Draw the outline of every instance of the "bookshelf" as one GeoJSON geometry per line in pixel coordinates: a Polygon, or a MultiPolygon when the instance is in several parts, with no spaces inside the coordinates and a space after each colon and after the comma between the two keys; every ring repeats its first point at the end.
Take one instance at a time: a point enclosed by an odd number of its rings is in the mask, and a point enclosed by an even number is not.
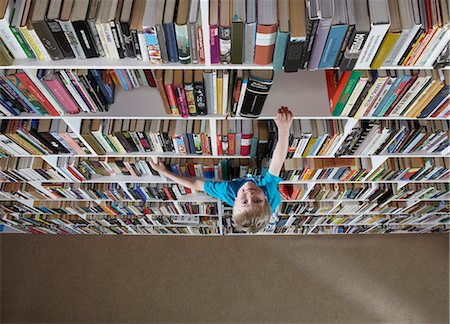
{"type": "MultiPolygon", "coordinates": [[[[419,17],[421,32],[433,46],[433,50],[423,49],[423,53],[436,60],[419,57],[402,65],[377,63],[375,54],[370,62],[353,64],[350,69],[340,68],[336,63],[326,67],[304,65],[291,73],[284,72],[286,65],[245,63],[216,64],[212,56],[210,14],[212,0],[198,0],[198,15],[202,23],[204,63],[190,64],[171,62],[152,64],[149,60],[126,57],[119,59],[104,57],[59,60],[15,59],[0,72],[2,76],[23,70],[35,77],[32,81],[40,85],[42,93],[52,104],[60,100],[46,86],[38,71],[83,70],[98,69],[103,77],[119,70],[131,77],[144,76],[137,71],[149,70],[154,77],[158,71],[177,71],[185,75],[186,70],[229,74],[231,81],[234,72],[274,70],[273,82],[261,114],[251,122],[253,135],[260,126],[268,130],[280,104],[291,108],[301,136],[307,135],[303,148],[286,161],[279,187],[285,188],[276,225],[265,230],[261,235],[290,235],[428,233],[449,231],[449,164],[450,146],[448,142],[448,94],[443,93],[450,82],[449,63],[445,56],[445,35],[450,36],[448,17],[441,15],[441,23],[429,27],[427,17],[419,17]],[[415,77],[422,78],[424,86],[418,89],[412,102],[405,104],[411,112],[376,115],[369,111],[389,95],[388,89],[397,79],[415,77]],[[355,71],[361,73],[357,81],[364,81],[365,98],[373,93],[375,99],[366,101],[367,109],[338,114],[333,109],[340,98],[330,95],[330,81],[334,92],[342,95],[347,86],[346,75],[350,78],[355,71]],[[377,135],[387,128],[391,135],[398,134],[399,138],[394,150],[388,151],[390,136],[383,142],[376,142],[380,149],[375,151],[374,142],[364,142],[365,135],[360,138],[360,154],[357,148],[339,153],[339,149],[354,139],[360,128],[370,134],[370,127],[379,127],[377,135]],[[420,128],[425,140],[416,145],[407,137],[420,128]],[[418,117],[435,99],[437,114],[418,117]],[[324,141],[316,148],[307,146],[311,139],[324,141]],[[368,86],[382,79],[383,91],[368,86]],[[443,34],[443,41],[431,41],[432,35],[443,34]],[[402,135],[400,131],[403,126],[409,132],[402,135]],[[410,144],[402,146],[400,139],[410,144]]],[[[26,112],[0,116],[0,125],[4,125],[0,138],[11,140],[24,149],[5,150],[5,142],[0,142],[0,233],[138,235],[242,235],[232,228],[230,206],[203,194],[193,193],[152,172],[147,160],[157,157],[190,175],[208,179],[227,180],[248,173],[261,174],[267,170],[269,154],[225,154],[220,152],[221,135],[231,134],[223,125],[233,125],[236,134],[249,120],[224,108],[220,115],[210,106],[207,114],[184,117],[166,113],[159,90],[140,79],[141,84],[127,91],[120,80],[104,84],[115,84],[114,101],[106,111],[69,113],[63,103],[59,114],[53,115],[26,112]],[[151,127],[160,122],[169,121],[168,125],[192,122],[192,127],[199,123],[203,137],[202,150],[185,154],[178,148],[146,149],[110,150],[101,155],[92,143],[92,130],[87,124],[99,123],[103,128],[94,136],[101,147],[112,147],[105,138],[115,137],[109,126],[134,123],[151,127]],[[15,122],[42,126],[41,133],[50,133],[43,125],[58,123],[57,135],[63,133],[71,138],[82,150],[65,152],[46,149],[41,153],[31,152],[16,136],[19,128],[15,122]]],[[[384,23],[384,31],[374,48],[359,48],[362,52],[400,49],[395,44],[385,44],[381,40],[407,33],[408,17],[405,21],[390,11],[390,24],[384,23]]],[[[276,38],[283,38],[282,21],[288,18],[304,25],[303,34],[294,35],[295,28],[291,27],[291,37],[281,50],[274,44],[271,53],[287,55],[290,45],[298,35],[301,46],[314,45],[309,29],[316,22],[302,21],[287,11],[288,16],[280,17],[276,38]]],[[[308,12],[320,24],[327,20],[324,8],[316,8],[316,12],[308,12]]],[[[380,29],[372,23],[364,37],[374,39],[380,29]]],[[[368,1],[370,6],[389,6],[396,1],[368,1]]],[[[5,102],[4,86],[0,84],[1,104],[5,102]]],[[[186,126],[182,134],[197,134],[186,126]]],[[[307,1],[306,10],[310,10],[316,1],[307,1]]],[[[448,0],[432,2],[447,7],[448,0]]],[[[358,93],[352,88],[347,95],[355,94],[355,101],[358,93]]],[[[239,24],[260,23],[244,20],[239,24]]],[[[399,15],[411,8],[402,7],[399,15]]],[[[262,139],[257,137],[256,146],[260,146],[262,139]]],[[[353,105],[364,108],[363,101],[353,105]]],[[[279,0],[278,4],[296,2],[279,0]]],[[[69,88],[66,84],[64,88],[70,98],[69,88]]],[[[439,7],[442,13],[448,12],[445,7],[439,7]]],[[[373,23],[372,16],[363,18],[373,23]]],[[[98,97],[102,90],[96,89],[98,97]]]]}

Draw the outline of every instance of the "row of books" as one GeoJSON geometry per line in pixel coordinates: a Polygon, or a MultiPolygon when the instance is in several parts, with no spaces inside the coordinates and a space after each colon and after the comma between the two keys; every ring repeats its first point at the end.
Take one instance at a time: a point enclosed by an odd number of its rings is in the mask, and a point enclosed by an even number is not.
{"type": "Polygon", "coordinates": [[[279,234],[290,234],[313,235],[327,235],[331,234],[336,235],[347,234],[345,235],[354,234],[390,234],[413,233],[448,233],[450,230],[450,226],[446,224],[430,225],[426,224],[424,225],[369,225],[335,226],[327,225],[310,227],[312,226],[304,226],[298,227],[294,226],[286,227],[277,227],[274,229],[274,233],[279,234]]]}
{"type": "Polygon", "coordinates": [[[78,0],[67,1],[57,0],[22,1],[4,0],[0,9],[0,65],[13,65],[13,59],[36,59],[45,61],[65,59],[85,59],[101,57],[113,59],[133,58],[155,64],[174,62],[199,64],[205,62],[202,25],[199,4],[200,0],[96,0],[92,1],[78,0]]]}
{"type": "MultiPolygon", "coordinates": [[[[25,182],[5,182],[0,184],[0,199],[12,200],[19,199],[24,200],[28,199],[33,200],[100,200],[123,201],[166,201],[189,200],[208,200],[207,196],[203,196],[193,193],[191,189],[175,184],[155,184],[133,183],[122,184],[112,183],[43,183],[35,186],[25,182]]],[[[288,201],[372,201],[376,202],[380,205],[393,201],[446,200],[450,199],[450,185],[445,183],[411,183],[399,188],[397,184],[383,183],[378,184],[358,183],[339,183],[333,184],[319,183],[311,187],[304,184],[280,184],[279,189],[282,199],[288,201]]]]}
{"type": "MultiPolygon", "coordinates": [[[[186,199],[190,200],[194,200],[195,196],[191,195],[192,191],[188,188],[175,184],[171,185],[165,184],[139,184],[137,183],[122,185],[115,183],[95,183],[91,184],[67,183],[43,183],[38,187],[34,187],[27,183],[0,183],[0,198],[42,200],[52,199],[65,200],[101,200],[124,201],[128,200],[133,201],[137,200],[148,201],[158,200],[165,201],[174,201],[186,199]]],[[[201,198],[206,199],[206,196],[201,198]]]]}
{"type": "Polygon", "coordinates": [[[426,184],[418,183],[412,183],[398,189],[398,184],[385,183],[376,184],[358,183],[340,183],[332,184],[320,183],[311,187],[305,184],[279,184],[279,190],[283,200],[292,201],[314,200],[315,201],[348,201],[375,201],[379,204],[383,204],[387,202],[399,200],[445,200],[450,198],[450,185],[443,183],[426,184]]]}
{"type": "Polygon", "coordinates": [[[215,225],[216,221],[207,217],[200,217],[203,225],[176,223],[170,223],[173,219],[165,217],[152,218],[144,217],[128,217],[123,219],[118,217],[90,216],[82,218],[77,215],[60,215],[49,214],[45,215],[4,215],[0,222],[24,232],[40,234],[145,234],[220,234],[220,229],[215,225]]]}
{"type": "Polygon", "coordinates": [[[187,120],[159,120],[128,119],[122,120],[118,119],[112,120],[83,120],[81,127],[81,135],[94,151],[99,155],[111,153],[155,152],[160,153],[168,152],[180,154],[203,155],[211,155],[211,146],[209,133],[210,129],[208,120],[195,120],[191,119],[187,120]]]}
{"type": "Polygon", "coordinates": [[[315,69],[338,68],[342,70],[363,69],[377,69],[383,66],[432,66],[438,64],[448,64],[449,28],[449,9],[447,0],[435,1],[417,0],[411,1],[389,0],[272,0],[266,1],[210,0],[211,63],[239,63],[272,64],[275,69],[293,73],[300,69],[315,69]]]}
{"type": "Polygon", "coordinates": [[[29,113],[39,115],[48,115],[55,116],[71,114],[105,112],[109,110],[109,106],[114,103],[116,87],[130,90],[145,86],[156,87],[152,71],[140,69],[136,70],[128,69],[102,70],[93,69],[85,70],[61,70],[46,69],[40,70],[32,69],[19,70],[9,69],[0,71],[0,116],[17,116],[23,113],[29,113]]]}
{"type": "Polygon", "coordinates": [[[203,202],[205,203],[191,202],[163,203],[120,203],[112,202],[114,203],[104,202],[100,204],[95,202],[77,201],[35,201],[32,206],[23,205],[14,207],[14,203],[7,204],[2,206],[4,213],[31,214],[77,214],[81,215],[94,214],[109,214],[111,217],[120,215],[125,216],[154,215],[158,216],[185,215],[201,216],[206,215],[218,215],[217,203],[203,202]]]}
{"type": "MultiPolygon", "coordinates": [[[[449,204],[443,201],[437,202],[432,201],[430,202],[418,202],[411,205],[406,202],[391,202],[388,204],[380,204],[371,201],[367,202],[341,202],[336,203],[332,202],[285,202],[281,204],[279,213],[283,215],[350,215],[373,214],[381,215],[388,214],[396,214],[422,216],[432,214],[440,214],[448,216],[449,204]]],[[[422,219],[421,216],[418,220],[422,219]]]]}
{"type": "Polygon", "coordinates": [[[345,155],[354,155],[361,156],[375,155],[404,154],[443,154],[448,150],[449,144],[449,125],[448,121],[423,121],[417,120],[411,121],[375,121],[361,120],[359,125],[353,128],[351,132],[336,152],[336,156],[345,155]]]}
{"type": "MultiPolygon", "coordinates": [[[[251,121],[247,120],[231,120],[226,119],[221,121],[217,121],[217,143],[219,155],[230,156],[237,155],[264,158],[270,158],[275,148],[277,141],[277,128],[273,120],[268,121],[256,120],[251,121]]],[[[287,154],[287,158],[297,158],[311,156],[333,156],[339,147],[344,129],[344,124],[342,120],[319,120],[295,119],[290,130],[289,149],[287,154]]]]}
{"type": "Polygon", "coordinates": [[[419,71],[362,71],[343,72],[340,76],[338,71],[327,70],[326,75],[331,112],[333,116],[349,116],[358,118],[362,116],[385,117],[390,116],[416,118],[436,117],[441,118],[447,118],[450,113],[450,71],[437,72],[437,70],[429,71],[425,70],[419,71]]]}
{"type": "Polygon", "coordinates": [[[391,225],[414,224],[439,224],[448,222],[448,216],[436,215],[432,215],[419,219],[417,217],[399,216],[373,215],[347,216],[321,216],[317,217],[311,216],[297,216],[299,215],[285,216],[281,215],[277,224],[277,227],[304,226],[341,226],[345,225],[349,226],[372,225],[385,225],[389,226],[391,225]]]}
{"type": "Polygon", "coordinates": [[[274,75],[273,70],[203,70],[184,70],[156,70],[155,78],[162,100],[166,112],[173,115],[185,117],[210,114],[221,115],[228,114],[233,116],[238,115],[253,118],[261,115],[264,103],[272,84],[274,75]]]}

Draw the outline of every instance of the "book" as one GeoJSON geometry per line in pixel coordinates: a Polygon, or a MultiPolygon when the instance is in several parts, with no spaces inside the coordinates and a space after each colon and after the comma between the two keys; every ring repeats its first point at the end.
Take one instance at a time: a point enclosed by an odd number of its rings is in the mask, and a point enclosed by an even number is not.
{"type": "Polygon", "coordinates": [[[267,70],[255,70],[250,73],[247,87],[246,87],[241,110],[240,115],[244,117],[249,117],[253,118],[257,117],[261,114],[263,107],[264,103],[269,92],[273,81],[273,71],[267,70]]]}

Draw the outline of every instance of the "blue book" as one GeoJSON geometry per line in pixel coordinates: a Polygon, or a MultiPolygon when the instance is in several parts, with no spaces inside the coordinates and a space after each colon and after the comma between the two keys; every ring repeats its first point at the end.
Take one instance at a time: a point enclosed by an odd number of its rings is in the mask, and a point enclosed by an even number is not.
{"type": "Polygon", "coordinates": [[[115,87],[113,82],[110,86],[110,84],[105,83],[103,79],[102,74],[99,70],[95,69],[88,70],[93,76],[100,89],[100,90],[104,96],[105,99],[108,104],[113,104],[114,102],[114,97],[115,87]]]}
{"type": "Polygon", "coordinates": [[[340,51],[342,43],[345,37],[349,25],[333,25],[330,30],[328,36],[326,43],[324,47],[319,65],[319,69],[333,68],[337,57],[340,51]]]}
{"type": "Polygon", "coordinates": [[[394,93],[404,78],[404,76],[397,76],[397,77],[381,102],[375,110],[373,114],[373,116],[379,116],[381,111],[383,110],[383,108],[389,100],[390,98],[394,93]]]}
{"type": "Polygon", "coordinates": [[[273,61],[273,66],[274,70],[279,71],[283,69],[286,52],[288,43],[289,43],[290,35],[288,32],[282,32],[278,31],[277,33],[274,52],[273,61]]]}
{"type": "Polygon", "coordinates": [[[166,45],[169,58],[169,61],[174,62],[178,62],[179,59],[177,46],[176,37],[174,25],[173,23],[164,23],[163,26],[166,41],[166,45]]]}
{"type": "Polygon", "coordinates": [[[424,118],[430,115],[435,111],[437,107],[447,96],[450,92],[450,85],[445,85],[438,93],[429,103],[422,111],[418,117],[419,118],[424,118]]]}
{"type": "Polygon", "coordinates": [[[20,115],[20,111],[13,107],[15,106],[4,96],[0,93],[0,104],[13,115],[15,116],[19,116],[20,115]]]}

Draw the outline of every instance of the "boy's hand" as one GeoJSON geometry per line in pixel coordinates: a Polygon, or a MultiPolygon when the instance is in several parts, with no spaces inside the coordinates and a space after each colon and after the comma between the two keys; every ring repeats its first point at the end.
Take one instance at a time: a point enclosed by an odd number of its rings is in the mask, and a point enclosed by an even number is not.
{"type": "Polygon", "coordinates": [[[277,124],[278,130],[279,132],[285,130],[285,131],[289,131],[290,127],[291,127],[293,118],[292,113],[287,107],[283,106],[278,110],[278,112],[275,121],[276,126],[277,124]]]}
{"type": "Polygon", "coordinates": [[[151,167],[156,171],[161,174],[162,174],[167,170],[163,162],[158,162],[157,159],[151,159],[150,162],[151,167]]]}

